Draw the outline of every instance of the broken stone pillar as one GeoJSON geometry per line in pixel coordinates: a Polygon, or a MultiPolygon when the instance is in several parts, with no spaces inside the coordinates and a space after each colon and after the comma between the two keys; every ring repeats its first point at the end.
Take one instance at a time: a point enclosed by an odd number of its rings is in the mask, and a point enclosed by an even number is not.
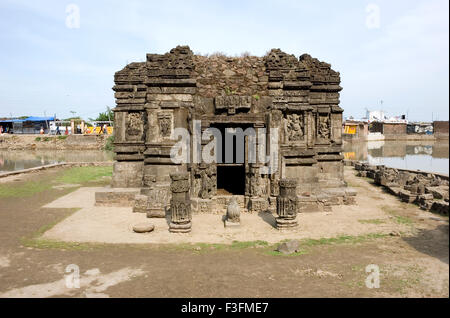
{"type": "Polygon", "coordinates": [[[292,229],[298,225],[296,218],[298,210],[298,203],[296,191],[297,189],[297,179],[281,179],[279,182],[279,194],[277,198],[277,211],[278,217],[276,220],[277,229],[281,230],[288,229],[292,229]]]}
{"type": "Polygon", "coordinates": [[[169,231],[175,233],[187,233],[191,231],[191,221],[192,217],[191,212],[191,205],[189,191],[190,188],[189,175],[188,173],[174,173],[170,174],[171,182],[171,188],[172,197],[170,203],[171,221],[169,225],[169,231]]]}

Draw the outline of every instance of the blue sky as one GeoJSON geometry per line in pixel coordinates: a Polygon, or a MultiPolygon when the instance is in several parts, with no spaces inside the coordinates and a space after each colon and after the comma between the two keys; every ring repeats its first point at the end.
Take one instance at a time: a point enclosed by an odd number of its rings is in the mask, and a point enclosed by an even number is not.
{"type": "Polygon", "coordinates": [[[390,115],[408,114],[410,120],[448,120],[449,88],[449,0],[343,1],[270,0],[238,1],[43,1],[0,0],[0,61],[0,117],[8,116],[56,114],[61,118],[70,116],[72,111],[85,118],[94,117],[107,106],[114,107],[113,86],[113,73],[133,61],[144,61],[147,52],[164,53],[179,44],[188,44],[194,52],[205,54],[219,51],[232,55],[248,52],[261,56],[273,47],[298,56],[306,53],[332,64],[333,68],[341,73],[342,84],[341,105],[345,110],[344,116],[362,117],[366,109],[382,109],[390,115]],[[66,6],[73,3],[80,9],[80,28],[66,27],[66,6]],[[365,11],[371,3],[379,9],[379,28],[368,27],[367,20],[373,17],[374,11],[365,11]]]}

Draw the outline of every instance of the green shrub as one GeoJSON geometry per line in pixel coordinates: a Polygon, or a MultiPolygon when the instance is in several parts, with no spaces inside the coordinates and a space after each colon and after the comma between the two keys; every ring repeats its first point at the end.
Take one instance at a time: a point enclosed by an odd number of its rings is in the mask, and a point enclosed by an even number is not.
{"type": "Polygon", "coordinates": [[[105,150],[109,151],[113,151],[114,149],[114,135],[112,135],[108,137],[105,144],[104,149],[105,150]]]}
{"type": "Polygon", "coordinates": [[[36,137],[35,140],[37,142],[41,141],[41,137],[36,137]]]}

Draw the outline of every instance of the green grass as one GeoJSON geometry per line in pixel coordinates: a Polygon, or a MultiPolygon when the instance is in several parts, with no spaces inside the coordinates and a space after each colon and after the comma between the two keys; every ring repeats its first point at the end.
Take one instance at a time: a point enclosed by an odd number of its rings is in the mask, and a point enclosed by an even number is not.
{"type": "Polygon", "coordinates": [[[402,216],[398,214],[398,210],[390,207],[388,206],[382,206],[381,209],[385,212],[391,215],[394,219],[396,223],[400,224],[409,225],[413,225],[413,223],[414,223],[412,219],[406,216],[402,216]]]}
{"type": "Polygon", "coordinates": [[[17,183],[19,184],[10,183],[0,184],[0,198],[7,198],[5,197],[16,198],[29,197],[47,190],[51,190],[52,186],[54,185],[53,180],[59,183],[72,184],[79,184],[94,181],[98,181],[103,177],[108,176],[112,176],[112,166],[101,166],[97,167],[93,166],[88,166],[86,167],[75,167],[64,170],[61,176],[55,179],[51,179],[44,177],[39,181],[28,181],[24,183],[17,183]]]}
{"type": "Polygon", "coordinates": [[[357,221],[363,224],[381,224],[385,223],[385,220],[379,219],[361,219],[357,221]]]}
{"type": "Polygon", "coordinates": [[[63,140],[67,139],[68,136],[64,135],[60,135],[57,137],[59,140],[63,140]]]}
{"type": "Polygon", "coordinates": [[[213,251],[234,250],[240,250],[252,248],[257,248],[266,255],[275,256],[301,256],[310,253],[310,249],[316,246],[326,245],[347,244],[354,244],[361,243],[372,240],[387,237],[387,234],[372,233],[371,234],[356,236],[341,236],[333,238],[309,239],[305,239],[299,240],[300,250],[299,252],[291,254],[283,254],[275,250],[279,244],[290,239],[284,240],[279,243],[271,244],[265,241],[233,241],[232,244],[221,244],[199,243],[191,244],[187,243],[179,244],[164,244],[165,248],[172,248],[178,250],[188,250],[200,253],[213,251]]]}
{"type": "Polygon", "coordinates": [[[257,240],[259,241],[246,241],[248,242],[234,241],[232,242],[231,247],[233,249],[241,249],[258,247],[267,246],[265,247],[269,246],[269,243],[265,241],[257,240]]]}
{"type": "Polygon", "coordinates": [[[37,142],[41,141],[41,137],[36,137],[35,140],[37,142]]]}
{"type": "Polygon", "coordinates": [[[40,182],[30,181],[23,184],[18,185],[12,184],[0,184],[0,197],[11,197],[15,198],[26,197],[30,197],[38,193],[42,192],[51,188],[51,184],[47,182],[40,182]]]}
{"type": "Polygon", "coordinates": [[[374,239],[383,238],[387,236],[386,234],[373,233],[369,234],[356,236],[349,236],[343,235],[338,237],[330,238],[312,239],[308,239],[302,240],[300,245],[312,247],[311,246],[325,245],[336,244],[355,244],[360,243],[374,239]]]}
{"type": "Polygon", "coordinates": [[[76,167],[66,170],[62,176],[56,179],[56,181],[68,184],[76,184],[99,180],[103,177],[112,176],[112,166],[88,166],[86,167],[76,167]]]}
{"type": "Polygon", "coordinates": [[[396,215],[397,216],[394,216],[396,223],[400,224],[411,225],[413,224],[413,221],[408,217],[396,215]]]}

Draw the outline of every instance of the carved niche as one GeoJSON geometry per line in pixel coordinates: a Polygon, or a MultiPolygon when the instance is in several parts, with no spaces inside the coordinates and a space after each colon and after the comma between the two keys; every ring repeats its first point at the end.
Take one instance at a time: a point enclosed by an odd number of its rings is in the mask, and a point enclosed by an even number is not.
{"type": "Polygon", "coordinates": [[[144,123],[142,115],[140,112],[130,112],[127,114],[126,121],[126,131],[127,139],[130,140],[141,140],[143,137],[144,127],[144,123]]]}
{"type": "Polygon", "coordinates": [[[161,113],[159,114],[158,115],[158,119],[159,129],[161,137],[165,138],[169,138],[171,136],[172,130],[172,115],[169,113],[161,113]]]}
{"type": "Polygon", "coordinates": [[[331,131],[329,114],[320,114],[318,120],[318,125],[317,129],[318,133],[318,137],[322,139],[329,140],[331,136],[331,131]]]}
{"type": "Polygon", "coordinates": [[[305,132],[304,115],[302,114],[297,114],[293,113],[295,114],[288,114],[286,117],[286,130],[287,140],[290,142],[304,141],[305,132]]]}

